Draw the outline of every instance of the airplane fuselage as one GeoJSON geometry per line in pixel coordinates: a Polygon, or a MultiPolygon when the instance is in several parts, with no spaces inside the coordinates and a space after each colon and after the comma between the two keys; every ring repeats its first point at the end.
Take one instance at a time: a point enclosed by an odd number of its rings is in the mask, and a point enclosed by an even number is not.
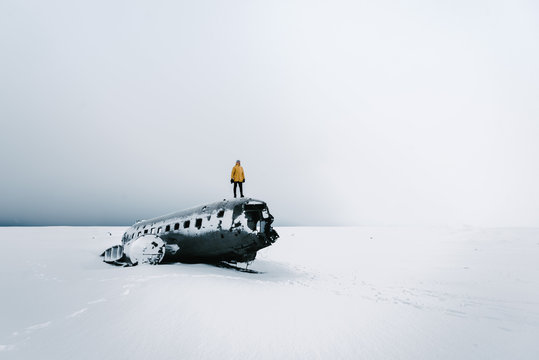
{"type": "Polygon", "coordinates": [[[257,251],[274,243],[279,236],[272,227],[273,217],[269,212],[265,202],[248,198],[242,198],[222,201],[147,220],[139,221],[126,230],[122,238],[122,246],[115,251],[111,248],[104,252],[106,262],[132,265],[141,262],[141,253],[151,254],[155,253],[159,262],[214,262],[218,261],[241,262],[248,262],[255,259],[257,251]]]}

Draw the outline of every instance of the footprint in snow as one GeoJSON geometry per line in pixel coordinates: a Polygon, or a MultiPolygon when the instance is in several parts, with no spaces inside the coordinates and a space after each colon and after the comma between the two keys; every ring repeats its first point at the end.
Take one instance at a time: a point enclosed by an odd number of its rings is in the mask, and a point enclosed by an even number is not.
{"type": "Polygon", "coordinates": [[[42,329],[47,327],[53,322],[49,321],[48,322],[37,324],[27,327],[25,330],[26,333],[30,333],[34,331],[42,329]]]}
{"type": "Polygon", "coordinates": [[[72,318],[80,316],[80,315],[88,310],[88,308],[84,308],[82,309],[81,309],[67,316],[67,318],[72,318]]]}
{"type": "Polygon", "coordinates": [[[134,286],[134,284],[125,284],[127,285],[123,285],[124,290],[125,289],[123,293],[121,294],[125,296],[130,294],[130,288],[134,286]]]}
{"type": "Polygon", "coordinates": [[[105,298],[101,298],[99,299],[87,302],[88,305],[91,305],[99,303],[106,302],[106,299],[105,298]]]}

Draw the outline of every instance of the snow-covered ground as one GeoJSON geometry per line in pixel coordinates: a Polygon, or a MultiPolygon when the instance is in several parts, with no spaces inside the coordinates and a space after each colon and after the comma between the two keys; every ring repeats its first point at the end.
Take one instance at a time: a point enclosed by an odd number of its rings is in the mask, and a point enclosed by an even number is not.
{"type": "Polygon", "coordinates": [[[276,228],[281,237],[272,247],[262,250],[250,268],[261,273],[253,274],[201,264],[176,264],[122,268],[103,264],[99,255],[107,246],[118,243],[124,228],[80,227],[46,227],[42,228],[0,228],[0,359],[11,359],[384,359],[539,359],[539,229],[470,229],[380,228],[276,228]]]}

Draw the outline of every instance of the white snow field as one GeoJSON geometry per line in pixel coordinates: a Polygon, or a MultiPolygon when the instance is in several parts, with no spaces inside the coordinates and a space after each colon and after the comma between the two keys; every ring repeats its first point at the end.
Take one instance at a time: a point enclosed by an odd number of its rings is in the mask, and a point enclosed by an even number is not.
{"type": "Polygon", "coordinates": [[[104,264],[99,255],[106,247],[118,243],[125,227],[36,227],[32,228],[0,228],[0,359],[414,359],[539,359],[539,229],[343,228],[287,227],[277,228],[281,238],[272,246],[260,252],[249,268],[260,272],[255,274],[201,264],[174,264],[125,268],[104,264]]]}

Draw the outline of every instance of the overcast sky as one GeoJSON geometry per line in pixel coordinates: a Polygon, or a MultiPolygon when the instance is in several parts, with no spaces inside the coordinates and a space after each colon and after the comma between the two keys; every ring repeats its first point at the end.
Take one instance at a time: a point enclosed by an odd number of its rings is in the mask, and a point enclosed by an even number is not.
{"type": "Polygon", "coordinates": [[[539,226],[539,4],[535,1],[291,1],[171,1],[47,1],[1,0],[0,5],[0,225],[57,224],[125,224],[231,196],[230,171],[236,159],[241,159],[246,173],[245,194],[267,201],[278,225],[426,225],[539,226]]]}

